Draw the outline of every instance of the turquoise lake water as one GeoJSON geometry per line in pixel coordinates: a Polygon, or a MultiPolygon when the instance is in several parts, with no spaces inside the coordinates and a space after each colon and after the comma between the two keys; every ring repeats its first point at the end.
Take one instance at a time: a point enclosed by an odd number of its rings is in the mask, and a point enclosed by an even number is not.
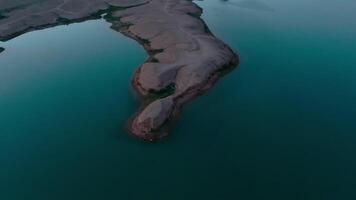
{"type": "Polygon", "coordinates": [[[7,50],[0,55],[0,200],[69,200],[88,199],[123,200],[132,199],[155,200],[159,199],[180,200],[184,199],[295,200],[352,200],[356,199],[356,36],[356,2],[349,0],[332,1],[328,0],[303,0],[295,2],[280,0],[235,0],[225,1],[211,0],[197,3],[204,9],[203,17],[212,31],[241,55],[241,66],[225,77],[206,95],[187,106],[172,135],[165,141],[149,145],[125,134],[125,123],[138,106],[130,82],[134,69],[147,58],[144,50],[135,42],[109,29],[110,24],[99,20],[64,26],[29,33],[5,43],[0,43],[7,50]]]}

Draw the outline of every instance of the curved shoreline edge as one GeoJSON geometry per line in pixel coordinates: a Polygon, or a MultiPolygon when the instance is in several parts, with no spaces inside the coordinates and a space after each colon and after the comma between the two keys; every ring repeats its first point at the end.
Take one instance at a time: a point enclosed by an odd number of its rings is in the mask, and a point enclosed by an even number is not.
{"type": "MultiPolygon", "coordinates": [[[[9,35],[4,34],[0,19],[0,40],[7,40],[26,32],[58,25],[83,21],[95,18],[101,18],[105,14],[104,18],[112,24],[111,28],[139,42],[145,49],[149,57],[135,72],[132,83],[142,101],[140,109],[129,122],[128,127],[131,134],[141,139],[152,142],[162,139],[168,135],[183,106],[208,90],[225,74],[232,70],[240,62],[237,54],[227,45],[213,35],[201,17],[202,9],[190,0],[111,0],[112,4],[105,2],[96,7],[96,11],[89,14],[83,11],[79,18],[71,19],[65,18],[59,14],[52,24],[42,20],[42,24],[37,26],[17,27],[12,30],[22,30],[19,32],[8,30],[9,35]]],[[[100,0],[90,0],[95,2],[100,0]]]]}
{"type": "Polygon", "coordinates": [[[136,70],[133,80],[133,85],[138,92],[143,102],[140,110],[129,123],[130,132],[135,136],[148,141],[157,141],[169,135],[172,124],[179,114],[184,104],[194,99],[198,96],[204,93],[212,87],[222,75],[233,69],[239,62],[238,56],[225,44],[214,36],[200,17],[203,10],[191,1],[183,0],[152,0],[148,3],[137,7],[116,11],[110,14],[109,19],[111,18],[112,28],[136,40],[143,45],[149,55],[148,60],[136,70]]]}

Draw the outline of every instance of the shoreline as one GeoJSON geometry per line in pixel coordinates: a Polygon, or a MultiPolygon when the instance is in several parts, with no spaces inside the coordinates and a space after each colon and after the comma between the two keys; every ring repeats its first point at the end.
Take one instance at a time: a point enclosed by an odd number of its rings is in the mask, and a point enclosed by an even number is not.
{"type": "Polygon", "coordinates": [[[162,139],[169,135],[184,105],[212,88],[219,79],[238,65],[239,59],[232,49],[214,36],[201,18],[202,10],[200,7],[190,1],[184,1],[183,3],[176,1],[167,1],[166,4],[174,2],[173,10],[167,10],[167,5],[157,4],[156,0],[151,2],[143,6],[147,8],[137,7],[132,10],[128,9],[112,13],[113,23],[112,28],[137,41],[144,47],[149,56],[145,63],[140,66],[135,72],[132,83],[138,94],[141,101],[141,105],[138,112],[130,119],[127,126],[131,135],[147,141],[154,142],[162,139]],[[181,83],[177,76],[183,70],[189,71],[187,76],[196,83],[189,84],[181,83]],[[206,54],[201,60],[191,57],[171,58],[186,52],[193,54],[206,54]],[[184,24],[180,25],[176,19],[185,17],[188,25],[184,24]],[[173,29],[174,34],[165,36],[164,32],[173,29]],[[206,77],[200,78],[194,76],[206,73],[206,77]],[[155,8],[156,14],[147,11],[155,8]],[[182,44],[193,47],[176,47],[182,44]],[[159,93],[168,93],[161,98],[159,93]],[[204,69],[205,65],[210,66],[211,69],[204,69]],[[172,85],[174,90],[167,92],[172,85]],[[191,26],[190,22],[194,22],[196,26],[191,26]],[[173,51],[167,53],[173,45],[173,51]],[[159,29],[156,31],[149,31],[154,28],[159,29]],[[184,68],[178,66],[184,64],[184,68]],[[220,64],[209,64],[215,62],[220,64]],[[184,87],[183,91],[178,89],[184,87]],[[173,28],[169,24],[174,24],[173,28]],[[170,76],[174,78],[165,78],[170,76]],[[173,13],[173,17],[169,16],[173,13]],[[164,18],[157,22],[160,18],[164,18]]]}
{"type": "MultiPolygon", "coordinates": [[[[215,37],[201,17],[203,10],[190,0],[167,0],[163,2],[159,0],[132,0],[128,7],[105,4],[106,9],[99,9],[95,12],[75,19],[70,19],[56,16],[54,23],[45,23],[38,26],[17,27],[13,30],[22,30],[8,35],[1,33],[2,26],[0,21],[0,41],[6,41],[30,31],[39,30],[60,25],[66,25],[90,20],[103,18],[110,23],[112,29],[136,41],[144,48],[148,55],[146,61],[136,69],[131,83],[136,91],[141,104],[137,112],[128,122],[127,127],[131,135],[144,140],[152,142],[165,138],[171,131],[185,104],[202,95],[214,86],[220,78],[235,68],[239,63],[239,57],[230,47],[215,37]]],[[[113,0],[119,4],[123,1],[128,4],[126,0],[113,0]]],[[[35,24],[38,22],[30,22],[35,24]]]]}

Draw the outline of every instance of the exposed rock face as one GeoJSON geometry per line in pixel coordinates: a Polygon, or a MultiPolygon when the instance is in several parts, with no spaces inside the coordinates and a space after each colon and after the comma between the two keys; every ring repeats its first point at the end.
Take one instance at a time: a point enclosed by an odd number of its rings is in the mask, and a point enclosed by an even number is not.
{"type": "Polygon", "coordinates": [[[40,10],[36,4],[25,9],[38,10],[37,14],[27,14],[31,12],[18,10],[14,16],[1,14],[9,17],[0,21],[0,39],[7,39],[21,32],[60,23],[65,19],[72,21],[89,17],[103,9],[110,13],[105,18],[112,23],[112,28],[140,42],[150,55],[149,59],[137,70],[133,79],[133,84],[143,101],[141,109],[130,123],[130,130],[136,136],[145,140],[152,141],[160,139],[168,134],[170,121],[175,118],[184,104],[207,90],[225,73],[238,64],[238,57],[227,45],[212,35],[200,17],[202,10],[190,1],[185,0],[68,0],[64,2],[60,0],[43,0],[48,6],[40,10]],[[113,6],[125,7],[125,9],[113,9],[113,6]],[[24,18],[24,13],[31,17],[24,18]]]}

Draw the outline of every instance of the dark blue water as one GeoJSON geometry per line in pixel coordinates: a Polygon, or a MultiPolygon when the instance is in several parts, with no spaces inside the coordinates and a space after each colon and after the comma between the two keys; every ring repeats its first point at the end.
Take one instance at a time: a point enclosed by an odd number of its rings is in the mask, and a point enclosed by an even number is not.
{"type": "Polygon", "coordinates": [[[204,9],[203,17],[213,32],[239,52],[242,62],[238,69],[228,75],[209,93],[187,106],[174,132],[168,140],[154,144],[148,144],[127,136],[124,130],[125,123],[138,105],[129,84],[133,71],[146,57],[144,51],[134,42],[109,29],[109,25],[102,21],[93,21],[30,33],[3,44],[7,49],[0,57],[0,199],[8,200],[119,199],[159,199],[180,200],[184,199],[301,200],[356,200],[356,122],[356,60],[356,37],[355,15],[356,3],[350,0],[326,1],[317,0],[292,2],[279,0],[211,1],[198,2],[204,9]]]}

